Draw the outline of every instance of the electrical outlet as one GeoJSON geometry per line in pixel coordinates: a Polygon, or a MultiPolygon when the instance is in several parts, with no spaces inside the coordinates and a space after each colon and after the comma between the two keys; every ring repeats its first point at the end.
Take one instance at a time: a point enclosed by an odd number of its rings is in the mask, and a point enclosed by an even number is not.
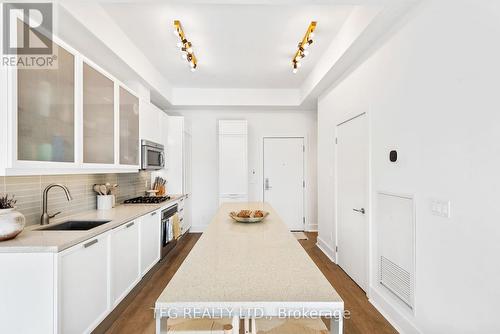
{"type": "Polygon", "coordinates": [[[435,199],[431,200],[431,211],[434,215],[446,218],[450,218],[450,209],[451,205],[450,201],[440,200],[433,200],[435,199]]]}

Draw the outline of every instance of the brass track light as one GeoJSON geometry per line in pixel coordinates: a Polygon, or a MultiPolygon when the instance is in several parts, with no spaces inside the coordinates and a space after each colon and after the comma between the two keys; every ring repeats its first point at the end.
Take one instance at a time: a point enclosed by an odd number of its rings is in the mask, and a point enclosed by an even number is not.
{"type": "Polygon", "coordinates": [[[298,69],[301,65],[300,60],[306,57],[309,53],[308,48],[313,42],[314,32],[316,28],[317,23],[316,21],[312,21],[309,26],[302,40],[298,43],[298,48],[292,60],[292,64],[293,68],[292,72],[297,74],[298,69]]]}
{"type": "Polygon", "coordinates": [[[177,43],[177,47],[181,50],[182,54],[182,58],[187,60],[192,72],[196,71],[197,67],[197,59],[195,55],[192,47],[192,43],[188,41],[183,30],[180,20],[174,20],[174,33],[178,36],[181,41],[177,43]]]}

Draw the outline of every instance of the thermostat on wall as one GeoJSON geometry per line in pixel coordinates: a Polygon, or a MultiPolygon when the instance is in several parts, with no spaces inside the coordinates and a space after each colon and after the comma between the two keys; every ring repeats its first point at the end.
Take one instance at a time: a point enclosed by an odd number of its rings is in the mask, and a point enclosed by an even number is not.
{"type": "Polygon", "coordinates": [[[398,154],[396,150],[391,150],[389,156],[391,162],[396,162],[398,157],[398,154]]]}

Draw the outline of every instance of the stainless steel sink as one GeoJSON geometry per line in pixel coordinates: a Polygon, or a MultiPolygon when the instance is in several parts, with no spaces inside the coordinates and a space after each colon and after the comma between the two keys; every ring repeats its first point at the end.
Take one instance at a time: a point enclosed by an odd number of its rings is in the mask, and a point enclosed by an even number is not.
{"type": "Polygon", "coordinates": [[[40,231],[50,230],[57,231],[82,231],[89,230],[93,228],[97,227],[110,222],[110,220],[82,221],[68,221],[58,224],[56,224],[38,229],[40,231]]]}

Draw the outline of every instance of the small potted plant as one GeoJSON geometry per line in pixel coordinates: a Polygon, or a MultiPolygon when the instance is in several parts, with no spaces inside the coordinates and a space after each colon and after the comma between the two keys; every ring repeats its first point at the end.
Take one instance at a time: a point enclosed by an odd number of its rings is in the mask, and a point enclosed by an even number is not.
{"type": "Polygon", "coordinates": [[[15,238],[23,229],[25,225],[25,219],[24,215],[17,211],[15,205],[17,202],[14,198],[14,196],[10,196],[7,194],[3,195],[0,195],[0,241],[3,241],[15,238]]]}

